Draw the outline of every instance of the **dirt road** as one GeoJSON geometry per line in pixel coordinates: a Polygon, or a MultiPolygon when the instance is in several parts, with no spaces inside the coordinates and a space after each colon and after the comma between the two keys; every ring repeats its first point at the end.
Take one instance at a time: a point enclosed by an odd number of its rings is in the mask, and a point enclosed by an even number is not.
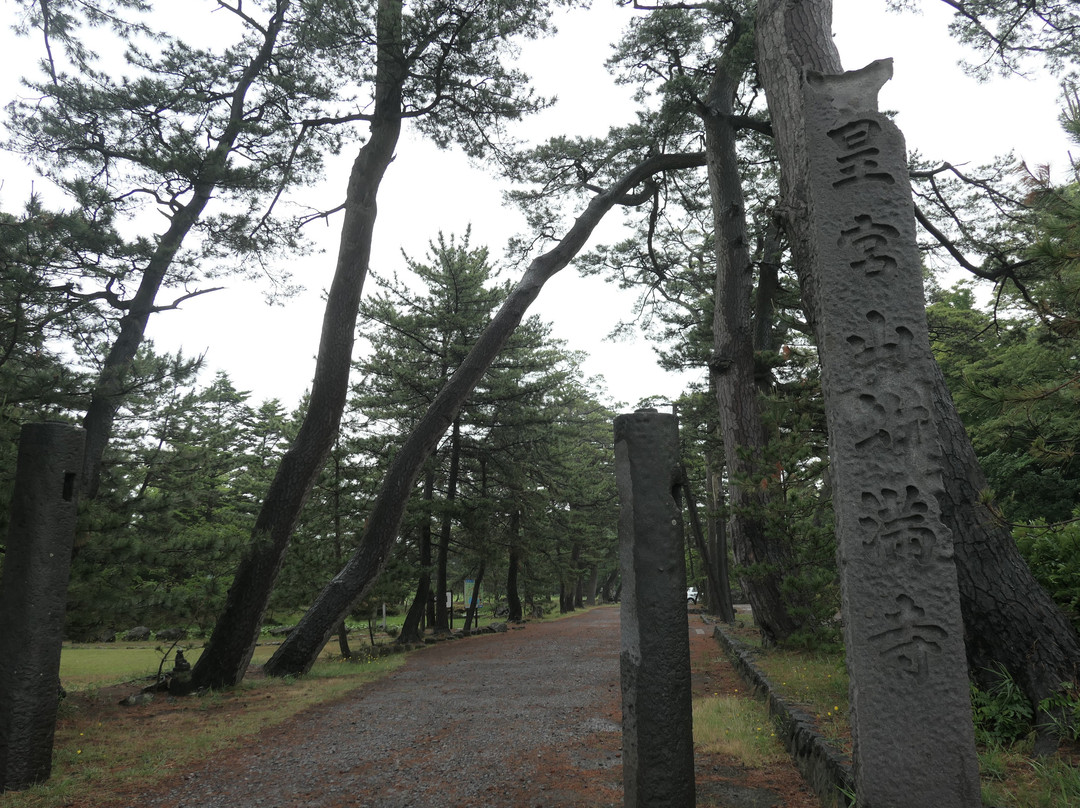
{"type": "MultiPolygon", "coordinates": [[[[160,790],[131,801],[131,806],[168,806],[172,808],[295,808],[299,807],[434,808],[458,806],[501,808],[622,805],[618,608],[610,606],[549,623],[530,623],[518,630],[437,644],[410,655],[407,664],[378,683],[363,687],[339,701],[317,707],[225,754],[162,783],[160,790]]],[[[736,766],[710,755],[697,759],[699,804],[752,807],[815,805],[795,771],[763,772],[736,766]]],[[[712,692],[742,686],[721,664],[695,677],[696,686],[712,692]]],[[[718,655],[698,618],[689,627],[693,654],[718,655]]]]}

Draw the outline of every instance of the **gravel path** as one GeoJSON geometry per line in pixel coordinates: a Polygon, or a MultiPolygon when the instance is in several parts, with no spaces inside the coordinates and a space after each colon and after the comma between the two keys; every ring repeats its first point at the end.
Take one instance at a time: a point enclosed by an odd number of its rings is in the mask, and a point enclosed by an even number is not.
{"type": "Polygon", "coordinates": [[[381,681],[362,688],[339,701],[313,709],[224,756],[163,784],[160,792],[141,796],[132,806],[271,808],[362,806],[377,808],[484,806],[587,806],[622,805],[618,610],[603,608],[555,622],[530,624],[519,630],[439,644],[411,654],[407,664],[381,681]]]}
{"type": "MultiPolygon", "coordinates": [[[[621,714],[619,671],[619,607],[600,608],[548,623],[531,623],[505,633],[440,643],[410,654],[404,665],[383,679],[360,688],[336,702],[317,706],[199,765],[164,779],[156,790],[108,803],[117,808],[358,808],[599,808],[622,805],[621,714]]],[[[788,760],[747,762],[698,749],[694,758],[698,807],[707,808],[814,808],[819,804],[788,760]]],[[[694,697],[751,698],[750,691],[723,657],[701,616],[688,616],[694,697]]]]}

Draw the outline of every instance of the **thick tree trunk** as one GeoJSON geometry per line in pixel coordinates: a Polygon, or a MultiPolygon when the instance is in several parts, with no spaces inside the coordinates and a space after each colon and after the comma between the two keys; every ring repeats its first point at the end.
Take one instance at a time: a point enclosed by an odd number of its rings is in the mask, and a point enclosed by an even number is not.
{"type": "Polygon", "coordinates": [[[515,509],[511,516],[510,533],[510,542],[507,577],[507,584],[508,622],[520,623],[523,619],[522,604],[518,589],[518,580],[520,561],[520,523],[521,515],[519,510],[515,509]]]}
{"type": "Polygon", "coordinates": [[[719,418],[728,473],[731,540],[740,579],[766,643],[781,642],[799,626],[787,609],[780,590],[787,561],[784,548],[768,535],[764,522],[771,488],[760,484],[767,434],[761,419],[754,353],[753,309],[754,275],[748,245],[744,203],[732,121],[734,99],[739,77],[730,73],[723,57],[715,72],[706,110],[702,110],[710,190],[712,199],[717,269],[713,331],[714,347],[709,364],[719,408],[719,418]]]}
{"type": "Polygon", "coordinates": [[[654,156],[630,171],[617,185],[595,197],[557,246],[534,260],[460,366],[439,393],[390,465],[373,506],[357,550],[342,570],[333,579],[263,669],[271,676],[305,673],[317,657],[338,618],[370,589],[389,557],[416,474],[460,410],[465,400],[509,339],[545,282],[563,268],[582,248],[596,225],[614,205],[634,201],[630,192],[657,172],[700,166],[703,158],[695,154],[654,156]]]}
{"type": "MultiPolygon", "coordinates": [[[[218,688],[235,685],[242,679],[250,661],[266,607],[299,515],[337,436],[347,395],[358,309],[369,262],[377,210],[376,201],[379,186],[396,148],[401,128],[402,89],[406,67],[401,47],[402,0],[380,0],[377,13],[378,51],[375,107],[369,140],[360,150],[350,174],[336,268],[327,299],[309,406],[294,442],[282,459],[254,525],[251,542],[237,570],[223,610],[205,650],[192,671],[191,688],[218,688]]],[[[348,609],[337,612],[324,633],[318,653],[348,609]]]]}
{"type": "MultiPolygon", "coordinates": [[[[952,530],[969,666],[974,676],[1002,664],[1035,704],[1056,692],[1063,682],[1076,680],[1080,663],[1080,642],[1074,629],[1037,582],[1019,555],[1008,529],[997,524],[980,500],[985,481],[941,375],[937,368],[932,381],[935,424],[943,447],[944,494],[939,498],[943,522],[952,530]]],[[[799,75],[805,67],[827,74],[843,71],[831,34],[832,4],[829,0],[759,0],[756,30],[759,74],[765,87],[782,167],[781,186],[784,220],[809,317],[816,310],[813,304],[817,292],[805,224],[806,176],[807,157],[796,134],[802,129],[799,75]]],[[[819,347],[822,343],[819,323],[812,322],[819,347]]]]}
{"type": "Polygon", "coordinates": [[[431,597],[430,572],[425,568],[420,575],[415,595],[396,642],[403,645],[423,642],[423,624],[426,610],[431,597]]]}
{"type": "MultiPolygon", "coordinates": [[[[1008,528],[997,521],[983,502],[986,481],[939,369],[936,365],[935,390],[936,423],[944,451],[945,494],[940,499],[943,519],[953,532],[955,554],[969,668],[975,679],[984,685],[993,684],[998,666],[1003,666],[1018,683],[1037,710],[1039,702],[1060,691],[1062,684],[1080,681],[1080,639],[1069,620],[1039,584],[1019,552],[1008,528]]],[[[1039,724],[1048,725],[1046,714],[1040,714],[1039,724]]]]}

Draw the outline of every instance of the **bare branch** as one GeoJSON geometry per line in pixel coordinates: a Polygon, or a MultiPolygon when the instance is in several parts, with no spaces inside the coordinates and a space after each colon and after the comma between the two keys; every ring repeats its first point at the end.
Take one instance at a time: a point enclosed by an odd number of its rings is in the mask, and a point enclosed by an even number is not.
{"type": "Polygon", "coordinates": [[[169,304],[157,306],[154,305],[153,312],[158,312],[177,309],[184,302],[190,299],[224,289],[226,287],[214,287],[210,288],[198,290],[185,294],[174,300],[169,304]]]}
{"type": "Polygon", "coordinates": [[[317,219],[322,219],[328,222],[330,215],[344,210],[347,204],[343,202],[339,205],[331,209],[324,211],[319,211],[299,219],[298,224],[303,226],[317,219]]]}
{"type": "Polygon", "coordinates": [[[253,18],[242,10],[242,0],[237,0],[235,7],[221,0],[217,0],[217,5],[221,8],[226,10],[234,14],[265,36],[267,32],[266,28],[253,18]]]}

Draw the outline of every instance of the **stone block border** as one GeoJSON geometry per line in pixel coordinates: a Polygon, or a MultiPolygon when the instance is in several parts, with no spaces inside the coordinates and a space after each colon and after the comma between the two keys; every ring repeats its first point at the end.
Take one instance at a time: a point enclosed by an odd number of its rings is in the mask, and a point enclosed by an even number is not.
{"type": "Polygon", "coordinates": [[[848,756],[833,749],[815,729],[811,716],[780,697],[764,674],[754,663],[754,651],[726,632],[722,625],[714,624],[713,636],[721,645],[735,668],[756,696],[766,700],[770,716],[776,721],[778,734],[800,772],[826,808],[846,808],[849,804],[845,794],[855,793],[850,760],[848,756]]]}

